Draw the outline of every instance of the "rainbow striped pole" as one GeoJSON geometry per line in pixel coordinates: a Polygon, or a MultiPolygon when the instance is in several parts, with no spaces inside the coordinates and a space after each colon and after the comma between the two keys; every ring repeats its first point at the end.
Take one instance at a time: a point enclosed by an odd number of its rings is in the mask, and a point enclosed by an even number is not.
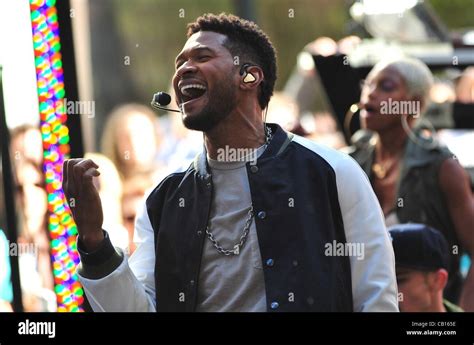
{"type": "Polygon", "coordinates": [[[48,199],[48,221],[52,255],[54,282],[59,312],[72,312],[83,311],[81,306],[83,302],[83,290],[77,278],[75,271],[79,258],[76,246],[77,229],[65,199],[61,184],[62,166],[64,160],[68,158],[70,149],[69,144],[69,132],[66,123],[67,115],[65,111],[64,100],[65,94],[57,13],[55,5],[57,0],[30,0],[30,6],[37,86],[39,100],[40,122],[44,153],[43,170],[45,174],[48,199]]]}

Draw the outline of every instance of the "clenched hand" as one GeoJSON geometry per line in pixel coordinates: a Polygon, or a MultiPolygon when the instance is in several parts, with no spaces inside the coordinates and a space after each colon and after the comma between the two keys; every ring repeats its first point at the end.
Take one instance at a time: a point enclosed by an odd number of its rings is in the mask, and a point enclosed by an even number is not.
{"type": "Polygon", "coordinates": [[[79,233],[79,237],[88,252],[93,251],[98,248],[104,237],[102,232],[103,214],[99,194],[93,182],[93,177],[99,176],[98,166],[90,159],[70,159],[63,162],[63,190],[70,208],[79,233]]]}

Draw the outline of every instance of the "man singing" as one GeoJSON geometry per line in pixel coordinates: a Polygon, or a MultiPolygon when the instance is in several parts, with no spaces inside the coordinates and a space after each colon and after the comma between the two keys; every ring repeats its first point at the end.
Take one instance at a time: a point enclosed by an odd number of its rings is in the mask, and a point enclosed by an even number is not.
{"type": "Polygon", "coordinates": [[[107,232],[102,229],[102,214],[99,197],[91,179],[99,174],[97,165],[92,160],[74,159],[65,162],[63,187],[68,200],[74,199],[72,210],[79,232],[78,241],[81,263],[78,274],[94,311],[398,311],[397,292],[393,252],[380,207],[366,176],[350,157],[286,132],[276,125],[264,123],[262,114],[272,95],[276,77],[276,58],[274,48],[266,35],[255,24],[232,15],[207,14],[188,25],[187,42],[177,57],[173,86],[184,125],[189,129],[203,131],[205,148],[186,171],[169,175],[149,195],[136,222],[135,234],[136,250],[129,259],[111,244],[107,232]],[[235,155],[221,155],[231,151],[255,153],[234,160],[235,155]]]}

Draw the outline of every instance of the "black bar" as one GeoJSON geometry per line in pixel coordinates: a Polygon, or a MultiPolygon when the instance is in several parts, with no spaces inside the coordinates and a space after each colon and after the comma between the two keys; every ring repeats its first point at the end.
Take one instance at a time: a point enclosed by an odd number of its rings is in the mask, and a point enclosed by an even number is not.
{"type": "MultiPolygon", "coordinates": [[[[352,104],[359,102],[360,96],[360,80],[362,79],[358,72],[347,63],[347,56],[340,54],[326,57],[318,55],[313,56],[316,68],[325,92],[330,104],[340,129],[344,129],[344,122],[346,114],[352,104]]],[[[357,120],[359,118],[354,118],[351,127],[351,134],[359,129],[360,125],[357,120]]],[[[350,143],[350,138],[344,130],[344,135],[347,143],[350,143]]]]}
{"type": "MultiPolygon", "coordinates": [[[[58,19],[61,47],[62,61],[64,77],[65,94],[68,101],[79,101],[77,77],[74,50],[74,46],[71,17],[71,8],[69,0],[56,1],[56,6],[58,14],[58,19]]],[[[84,157],[84,152],[81,122],[81,115],[77,114],[72,114],[67,117],[66,125],[69,127],[70,142],[69,143],[71,151],[70,152],[71,158],[84,157]]]]}
{"type": "Polygon", "coordinates": [[[196,313],[192,314],[174,313],[94,313],[90,314],[78,313],[61,314],[57,313],[13,313],[0,315],[0,343],[4,345],[25,343],[34,344],[213,344],[375,344],[472,344],[474,333],[472,325],[474,320],[473,313],[292,313],[196,313]],[[55,338],[45,335],[18,335],[19,323],[36,322],[55,322],[55,338]],[[436,335],[422,333],[431,331],[452,332],[456,333],[436,335]],[[406,334],[419,331],[423,334],[406,334]]]}

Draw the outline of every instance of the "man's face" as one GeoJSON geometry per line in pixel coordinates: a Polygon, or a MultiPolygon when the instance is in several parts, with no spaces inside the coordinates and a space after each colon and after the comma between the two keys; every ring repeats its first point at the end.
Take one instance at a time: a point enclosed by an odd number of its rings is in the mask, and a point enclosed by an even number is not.
{"type": "Polygon", "coordinates": [[[227,36],[218,33],[207,31],[200,31],[190,37],[176,59],[176,68],[173,83],[177,104],[181,109],[183,123],[187,128],[206,132],[216,126],[222,119],[226,118],[235,107],[236,103],[236,94],[238,86],[238,80],[233,58],[228,50],[223,45],[227,36]]]}
{"type": "Polygon", "coordinates": [[[379,71],[369,73],[362,89],[361,98],[361,103],[363,108],[360,113],[362,127],[378,132],[385,130],[400,124],[400,118],[401,114],[382,114],[381,111],[383,103],[390,104],[389,101],[391,97],[391,103],[411,100],[403,78],[397,71],[392,68],[388,67],[379,71]]]}
{"type": "Polygon", "coordinates": [[[435,296],[429,283],[432,273],[417,271],[409,269],[397,268],[396,273],[397,277],[398,289],[401,297],[399,303],[400,311],[405,312],[424,312],[428,311],[432,308],[435,296]]]}

